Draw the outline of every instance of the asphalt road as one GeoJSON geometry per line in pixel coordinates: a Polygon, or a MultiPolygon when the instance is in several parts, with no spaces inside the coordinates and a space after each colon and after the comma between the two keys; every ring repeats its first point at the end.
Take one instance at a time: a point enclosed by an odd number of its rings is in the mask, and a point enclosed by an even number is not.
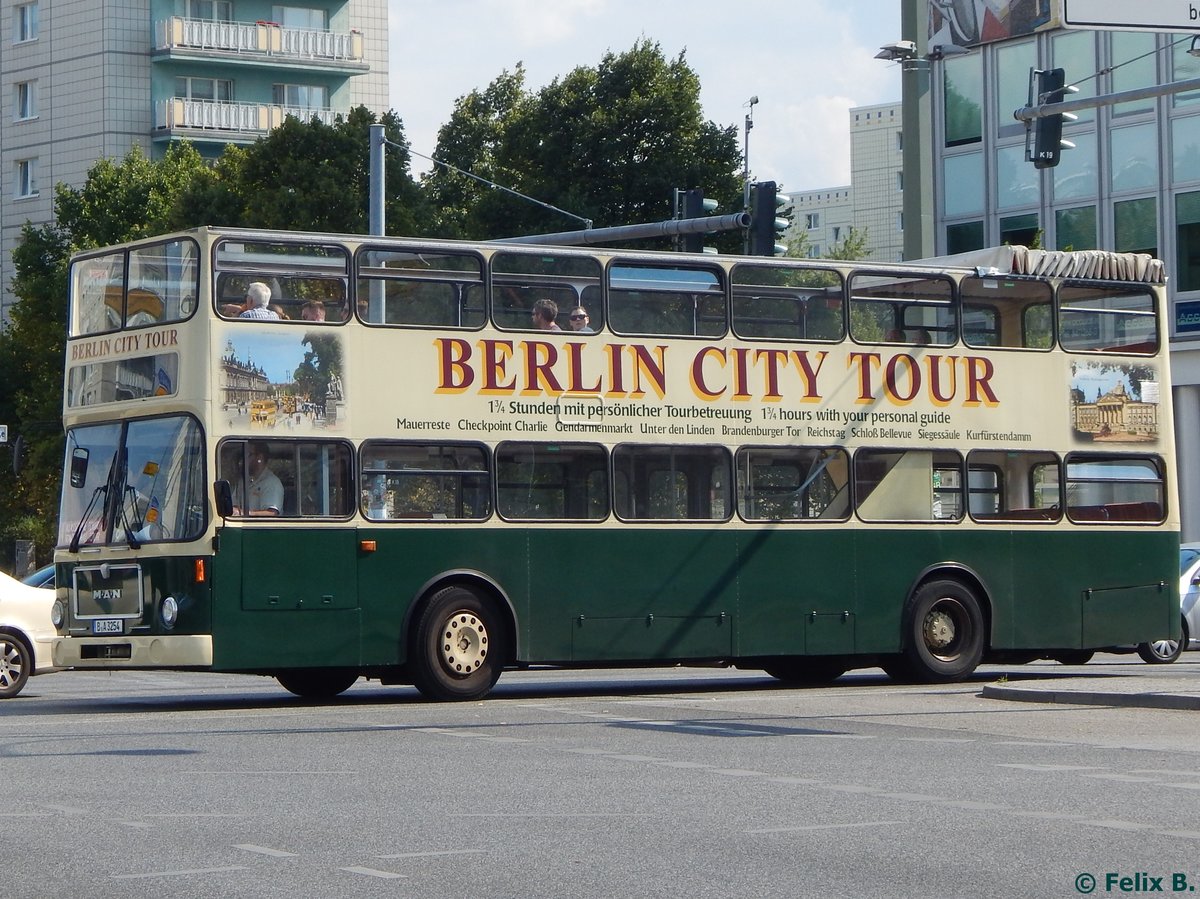
{"type": "MultiPolygon", "coordinates": [[[[33,679],[20,697],[0,704],[0,886],[7,896],[141,896],[702,897],[1031,897],[1088,895],[1127,895],[1154,890],[1179,894],[1200,886],[1200,718],[1192,711],[1011,702],[981,697],[983,687],[996,681],[1064,681],[1103,672],[1128,680],[1165,674],[1128,656],[1106,656],[1084,669],[1047,664],[982,670],[972,682],[942,687],[897,686],[876,671],[850,674],[831,687],[789,690],[756,673],[698,669],[508,673],[487,702],[427,704],[413,690],[360,682],[339,700],[319,706],[296,700],[267,679],[211,674],[66,672],[33,679]]],[[[1200,677],[1200,652],[1168,669],[1184,685],[1200,677]]]]}

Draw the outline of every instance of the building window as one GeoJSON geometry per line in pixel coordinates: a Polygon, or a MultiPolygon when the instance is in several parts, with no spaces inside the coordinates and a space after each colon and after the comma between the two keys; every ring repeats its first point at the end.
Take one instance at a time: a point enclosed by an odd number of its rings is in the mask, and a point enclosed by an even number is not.
{"type": "Polygon", "coordinates": [[[904,218],[903,211],[898,211],[896,217],[896,230],[899,232],[903,232],[904,228],[904,218]]]}
{"type": "Polygon", "coordinates": [[[1156,198],[1150,197],[1145,198],[1114,203],[1114,248],[1117,252],[1128,253],[1146,253],[1157,259],[1158,253],[1156,198]]]}
{"type": "Polygon", "coordinates": [[[841,232],[842,230],[840,226],[834,226],[832,229],[832,238],[835,243],[841,239],[841,232]]]}
{"type": "Polygon", "coordinates": [[[981,58],[976,54],[946,60],[944,71],[944,114],[945,146],[952,146],[981,142],[982,134],[983,81],[981,58]]]}
{"type": "MultiPolygon", "coordinates": [[[[1072,92],[1068,98],[1075,100],[1096,96],[1098,79],[1085,74],[1097,71],[1096,56],[1096,33],[1091,31],[1061,31],[1052,38],[1053,66],[1065,69],[1068,78],[1077,80],[1077,92],[1072,92]]],[[[1095,109],[1081,109],[1074,113],[1079,123],[1093,122],[1095,118],[1095,109]]],[[[1027,69],[1021,89],[1023,99],[1028,81],[1027,69]]],[[[1024,98],[1017,106],[1024,105],[1024,98]]],[[[1129,57],[1118,57],[1123,61],[1129,57]]]]}
{"type": "Polygon", "coordinates": [[[323,9],[283,6],[272,6],[272,13],[273,21],[285,28],[293,29],[323,31],[328,30],[328,12],[323,9]]]}
{"type": "Polygon", "coordinates": [[[1176,251],[1177,255],[1174,274],[1177,279],[1177,291],[1189,291],[1200,290],[1200,191],[1178,194],[1175,199],[1176,213],[1176,251]]]}
{"type": "Polygon", "coordinates": [[[1175,183],[1194,181],[1200,178],[1200,116],[1189,116],[1174,119],[1171,123],[1172,137],[1171,141],[1172,167],[1172,178],[1175,183]]]}
{"type": "Polygon", "coordinates": [[[1097,195],[1098,176],[1097,171],[1097,138],[1095,132],[1072,135],[1071,140],[1075,145],[1075,149],[1064,149],[1059,165],[1053,168],[1054,196],[1056,202],[1068,200],[1094,199],[1097,195]]]}
{"type": "Polygon", "coordinates": [[[997,208],[1004,210],[1022,207],[1036,206],[1040,200],[1040,191],[1039,172],[1025,157],[1025,147],[1020,144],[996,149],[995,163],[997,186],[997,208]]]}
{"type": "Polygon", "coordinates": [[[18,198],[34,197],[38,195],[37,180],[37,160],[33,159],[17,160],[15,167],[14,195],[18,198]]]}
{"type": "Polygon", "coordinates": [[[1068,209],[1056,210],[1055,225],[1056,229],[1055,244],[1059,250],[1069,251],[1091,249],[1097,249],[1096,206],[1086,206],[1068,209]]]}
{"type": "Polygon", "coordinates": [[[184,99],[218,101],[223,102],[231,102],[233,97],[233,84],[231,80],[207,78],[187,77],[181,77],[175,78],[175,97],[184,99]]]}
{"type": "Polygon", "coordinates": [[[977,221],[951,225],[946,226],[946,253],[950,255],[984,248],[984,230],[982,221],[977,221]]]}
{"type": "Polygon", "coordinates": [[[273,104],[280,106],[303,109],[319,109],[324,110],[329,108],[329,88],[325,86],[315,85],[273,84],[273,104]]]}
{"type": "Polygon", "coordinates": [[[186,9],[187,18],[211,21],[224,22],[232,22],[232,3],[228,0],[187,0],[186,9]]]}
{"type": "Polygon", "coordinates": [[[36,81],[27,81],[16,83],[14,87],[14,120],[19,121],[36,118],[37,114],[36,91],[36,81]]]}
{"type": "Polygon", "coordinates": [[[1000,137],[1024,135],[1025,125],[1012,117],[1012,110],[1025,106],[1028,98],[1029,76],[1030,69],[1037,67],[1036,45],[1032,40],[998,45],[996,52],[996,72],[997,112],[998,116],[997,133],[1000,137]]]}
{"type": "Polygon", "coordinates": [[[999,223],[1001,244],[1032,246],[1036,243],[1039,229],[1038,213],[1028,213],[1015,216],[1001,217],[999,223]]]}
{"type": "Polygon", "coordinates": [[[897,191],[903,192],[904,188],[904,180],[903,171],[897,171],[896,174],[896,179],[897,191]]]}
{"type": "Polygon", "coordinates": [[[1158,128],[1154,122],[1128,127],[1113,129],[1110,133],[1112,191],[1117,192],[1154,190],[1158,184],[1158,128]]]}
{"type": "Polygon", "coordinates": [[[820,228],[820,213],[809,213],[805,215],[805,227],[808,231],[820,228]]]}
{"type": "Polygon", "coordinates": [[[903,132],[896,132],[896,151],[902,152],[904,148],[903,145],[903,132]]]}
{"type": "MultiPolygon", "coordinates": [[[[1157,56],[1155,52],[1157,35],[1143,32],[1113,32],[1111,36],[1112,58],[1123,62],[1112,70],[1112,92],[1118,92],[1157,85],[1157,56]]],[[[1113,105],[1113,115],[1120,116],[1149,113],[1154,110],[1155,101],[1152,97],[1113,105]]]]}
{"type": "Polygon", "coordinates": [[[14,7],[14,31],[13,42],[18,43],[36,40],[38,36],[38,4],[34,2],[14,7]]]}
{"type": "Polygon", "coordinates": [[[950,156],[943,158],[944,191],[943,212],[947,217],[982,213],[984,208],[984,171],[982,154],[977,151],[962,155],[950,156]]]}

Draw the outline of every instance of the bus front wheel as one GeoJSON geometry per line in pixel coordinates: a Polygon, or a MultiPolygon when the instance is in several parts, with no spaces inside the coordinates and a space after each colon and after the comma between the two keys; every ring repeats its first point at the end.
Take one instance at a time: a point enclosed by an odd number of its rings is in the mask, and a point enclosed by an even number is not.
{"type": "MultiPolygon", "coordinates": [[[[904,650],[895,662],[908,679],[925,683],[950,683],[969,676],[981,661],[985,646],[985,627],[982,606],[974,591],[957,580],[942,579],[931,581],[921,586],[912,598],[905,620],[904,650]]],[[[893,668],[886,666],[890,674],[893,668]]]]}
{"type": "Polygon", "coordinates": [[[494,604],[468,588],[453,586],[436,592],[421,613],[414,634],[409,663],[414,685],[426,698],[438,701],[468,701],[483,698],[492,688],[500,676],[507,647],[506,623],[494,604]]]}

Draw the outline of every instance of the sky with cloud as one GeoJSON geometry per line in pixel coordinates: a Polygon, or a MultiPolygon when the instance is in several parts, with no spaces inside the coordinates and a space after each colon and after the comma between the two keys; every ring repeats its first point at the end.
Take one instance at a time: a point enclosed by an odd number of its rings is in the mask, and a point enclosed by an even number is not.
{"type": "MultiPolygon", "coordinates": [[[[900,101],[900,67],[874,58],[879,47],[900,37],[900,0],[516,0],[390,0],[390,105],[401,117],[413,151],[431,156],[439,128],[449,119],[457,99],[523,62],[527,88],[534,91],[579,66],[595,67],[607,50],[622,53],[644,38],[658,43],[669,59],[682,52],[699,77],[705,117],[723,126],[736,125],[741,144],[748,99],[757,95],[749,146],[751,169],[756,180],[777,180],[788,192],[849,184],[849,108],[900,101]]],[[[413,172],[424,171],[431,164],[414,156],[413,172]]]]}

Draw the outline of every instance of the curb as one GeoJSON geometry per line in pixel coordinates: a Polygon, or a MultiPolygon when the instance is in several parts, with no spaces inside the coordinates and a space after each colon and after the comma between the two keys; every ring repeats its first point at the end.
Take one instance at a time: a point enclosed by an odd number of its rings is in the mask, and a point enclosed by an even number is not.
{"type": "Polygon", "coordinates": [[[1131,693],[1127,694],[1077,691],[1025,689],[1003,686],[988,685],[982,688],[981,697],[999,700],[1034,703],[1049,703],[1119,707],[1133,707],[1174,710],[1200,710],[1200,695],[1191,695],[1164,693],[1131,693]]]}

